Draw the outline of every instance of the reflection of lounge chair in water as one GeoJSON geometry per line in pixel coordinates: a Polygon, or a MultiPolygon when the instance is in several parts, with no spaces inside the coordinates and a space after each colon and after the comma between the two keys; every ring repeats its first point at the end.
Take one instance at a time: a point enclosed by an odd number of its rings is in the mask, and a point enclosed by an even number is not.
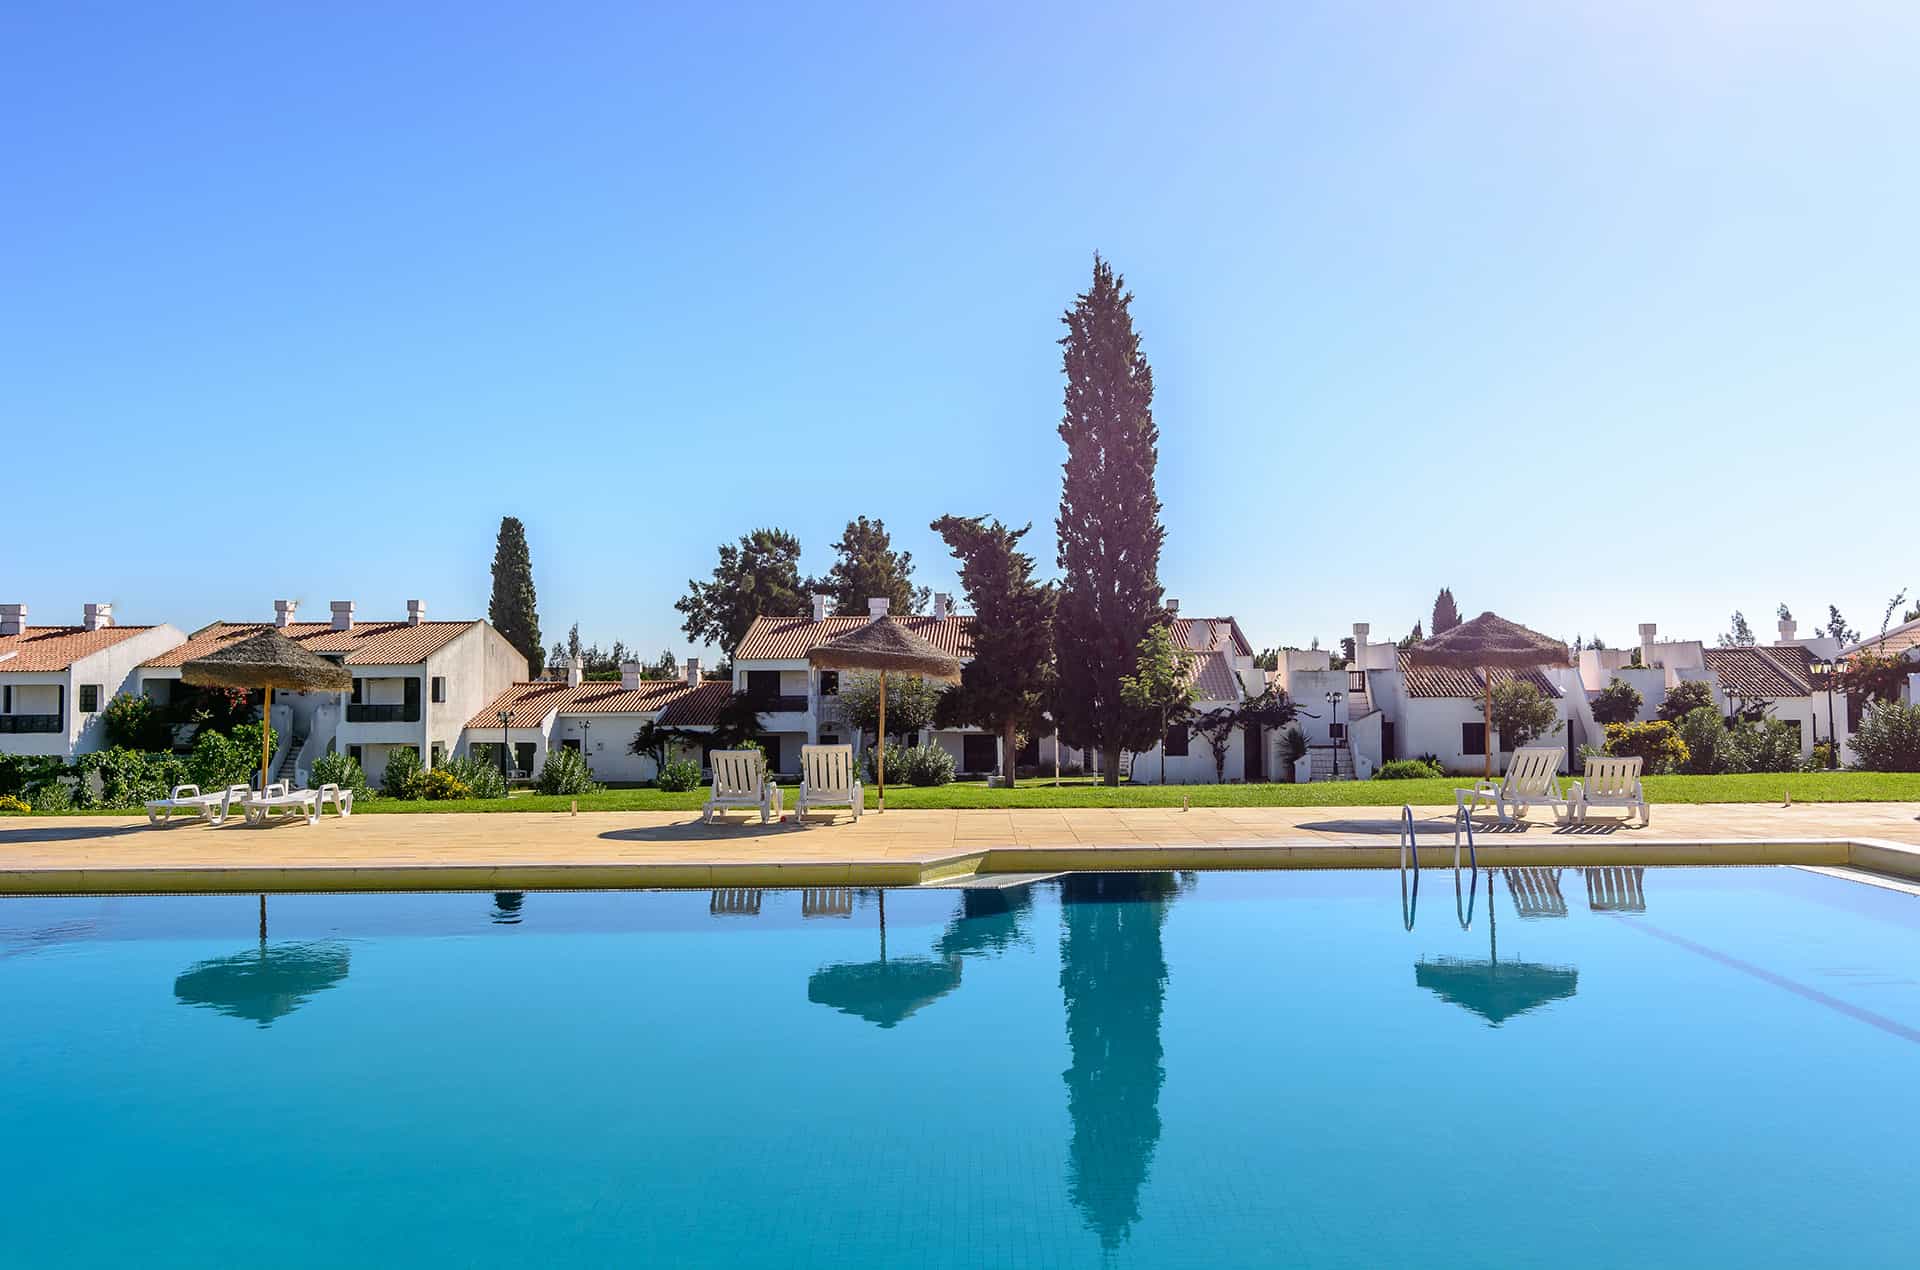
{"type": "Polygon", "coordinates": [[[713,889],[710,900],[710,913],[714,915],[759,915],[763,891],[759,889],[741,888],[713,889]]]}
{"type": "Polygon", "coordinates": [[[808,888],[802,891],[802,918],[832,917],[850,918],[853,910],[852,889],[845,887],[830,888],[808,888]]]}
{"type": "Polygon", "coordinates": [[[1523,918],[1564,917],[1568,915],[1568,905],[1560,887],[1561,869],[1529,868],[1507,868],[1502,872],[1518,915],[1523,918]]]}
{"type": "Polygon", "coordinates": [[[1592,867],[1583,870],[1591,909],[1596,912],[1646,912],[1646,904],[1643,886],[1644,867],[1592,867]]]}

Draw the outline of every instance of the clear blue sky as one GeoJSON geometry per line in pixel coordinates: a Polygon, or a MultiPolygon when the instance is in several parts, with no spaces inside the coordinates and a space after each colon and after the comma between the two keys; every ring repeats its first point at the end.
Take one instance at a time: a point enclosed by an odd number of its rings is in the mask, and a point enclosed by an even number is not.
{"type": "Polygon", "coordinates": [[[1469,614],[1488,607],[1553,633],[1629,639],[1638,620],[1709,639],[1740,606],[1764,634],[1781,599],[1809,620],[1833,601],[1864,628],[1896,588],[1920,586],[1914,527],[1920,315],[1917,17],[1911,5],[1585,4],[1134,6],[697,6],[107,4],[10,4],[0,17],[0,413],[6,473],[0,590],[44,620],[75,620],[84,600],[113,599],[124,621],[268,617],[272,598],[357,599],[363,616],[398,616],[416,595],[440,618],[484,613],[494,530],[503,512],[528,523],[546,632],[688,651],[671,604],[724,540],[769,522],[796,531],[816,572],[849,516],[882,516],[936,589],[958,589],[929,520],[950,510],[1027,521],[1049,572],[1060,468],[1058,320],[1101,250],[1126,274],[1158,387],[1166,585],[1189,612],[1232,610],[1259,644],[1335,639],[1356,618],[1397,636],[1450,584],[1469,614]]]}

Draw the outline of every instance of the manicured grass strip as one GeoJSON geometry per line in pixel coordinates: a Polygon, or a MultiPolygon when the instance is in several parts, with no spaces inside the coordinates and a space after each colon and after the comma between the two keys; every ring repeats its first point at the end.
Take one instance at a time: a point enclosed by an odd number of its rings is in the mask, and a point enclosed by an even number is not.
{"type": "MultiPolygon", "coordinates": [[[[891,809],[1124,808],[1179,807],[1184,796],[1195,807],[1453,805],[1455,789],[1473,782],[1468,777],[1436,779],[1253,785],[1121,786],[1115,788],[1081,783],[1055,789],[1044,778],[1007,790],[968,782],[928,788],[889,786],[887,803],[891,809]]],[[[1843,772],[1648,777],[1645,784],[1652,803],[1783,803],[1789,792],[1796,803],[1920,801],[1920,774],[1843,772]]],[[[488,812],[565,812],[575,799],[564,796],[518,795],[509,799],[418,802],[371,799],[357,805],[356,812],[381,813],[488,812]]],[[[698,810],[705,800],[705,789],[673,794],[651,789],[624,789],[577,796],[580,812],[698,810]]],[[[867,805],[873,807],[876,793],[868,786],[867,805]]],[[[784,791],[790,808],[794,791],[784,791]]]]}

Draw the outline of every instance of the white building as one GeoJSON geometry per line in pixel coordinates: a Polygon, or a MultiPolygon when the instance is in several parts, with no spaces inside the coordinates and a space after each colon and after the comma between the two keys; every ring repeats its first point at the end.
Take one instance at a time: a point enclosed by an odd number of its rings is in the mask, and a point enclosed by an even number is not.
{"type": "MultiPolygon", "coordinates": [[[[553,748],[580,750],[595,781],[639,784],[653,779],[658,774],[652,757],[632,755],[629,745],[645,722],[696,734],[712,730],[733,689],[727,681],[702,681],[699,659],[688,658],[681,677],[667,680],[643,680],[640,662],[625,662],[620,682],[585,680],[578,657],[565,666],[560,678],[517,682],[468,719],[460,740],[461,752],[497,764],[501,744],[509,746],[509,770],[521,776],[537,775],[553,748]]],[[[687,742],[672,755],[704,758],[708,747],[687,742]]]]}
{"type": "Polygon", "coordinates": [[[1669,691],[1684,682],[1704,682],[1710,686],[1715,707],[1728,716],[1744,708],[1764,706],[1765,716],[1797,727],[1802,758],[1811,758],[1815,744],[1839,736],[1841,762],[1851,761],[1850,737],[1859,715],[1850,713],[1845,694],[1831,690],[1812,670],[1816,662],[1832,662],[1842,651],[1830,636],[1798,637],[1796,624],[1790,619],[1779,622],[1779,637],[1774,644],[1710,647],[1699,641],[1659,640],[1657,623],[1639,625],[1640,643],[1635,649],[1581,650],[1580,679],[1590,698],[1616,677],[1640,691],[1642,702],[1636,721],[1652,720],[1669,691]]]}
{"type": "Polygon", "coordinates": [[[274,693],[274,723],[279,737],[271,767],[274,777],[305,783],[314,761],[332,750],[354,755],[371,782],[380,782],[388,757],[398,748],[413,748],[428,767],[455,751],[468,719],[516,681],[527,678],[528,662],[500,633],[483,620],[428,621],[424,601],[410,599],[405,621],[357,620],[354,601],[332,601],[329,622],[297,622],[295,601],[277,600],[273,623],[215,622],[139,666],[145,692],[165,703],[180,681],[182,664],[271,628],[353,672],[351,693],[274,693]]]}
{"type": "MultiPolygon", "coordinates": [[[[1911,665],[1903,700],[1909,704],[1920,704],[1920,618],[1889,628],[1885,633],[1850,645],[1840,651],[1841,658],[1850,658],[1862,653],[1901,658],[1911,665]]],[[[1863,703],[1856,702],[1848,730],[1856,726],[1863,703]]]]}
{"type": "Polygon", "coordinates": [[[124,626],[114,624],[111,604],[88,603],[79,626],[29,626],[27,604],[0,604],[0,753],[71,758],[105,746],[102,712],[115,694],[139,692],[139,669],[143,660],[185,642],[186,635],[171,624],[124,626]]]}
{"type": "MultiPolygon", "coordinates": [[[[1266,690],[1269,674],[1256,666],[1253,648],[1233,617],[1180,617],[1178,600],[1169,600],[1167,607],[1176,615],[1172,624],[1173,638],[1186,655],[1188,678],[1196,693],[1192,706],[1195,719],[1215,710],[1235,708],[1266,690]]],[[[1161,743],[1131,756],[1130,775],[1134,783],[1160,784],[1164,750],[1166,784],[1268,781],[1276,740],[1255,727],[1252,742],[1238,726],[1225,735],[1224,763],[1217,765],[1213,747],[1205,736],[1187,722],[1172,724],[1161,743]]]]}

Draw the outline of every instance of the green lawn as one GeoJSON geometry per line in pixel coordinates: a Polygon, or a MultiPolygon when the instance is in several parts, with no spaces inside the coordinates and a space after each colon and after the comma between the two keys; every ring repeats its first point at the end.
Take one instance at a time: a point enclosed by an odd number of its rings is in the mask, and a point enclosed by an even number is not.
{"type": "MultiPolygon", "coordinates": [[[[1055,789],[1048,778],[1037,778],[1010,791],[972,782],[929,788],[889,786],[890,808],[1178,807],[1186,797],[1192,806],[1259,806],[1452,805],[1456,788],[1472,782],[1467,777],[1417,780],[1328,782],[1306,785],[1281,784],[1106,787],[1072,780],[1055,789]]],[[[1645,784],[1652,803],[1780,803],[1790,794],[1796,802],[1920,801],[1920,774],[1843,772],[1648,777],[1645,784]]],[[[573,798],[518,793],[509,799],[418,802],[371,799],[357,805],[356,811],[390,813],[566,811],[573,798]]],[[[705,790],[671,794],[651,789],[620,789],[577,797],[580,811],[698,810],[705,798],[705,790]]],[[[874,806],[874,790],[868,786],[867,806],[874,806]]],[[[790,808],[795,793],[790,787],[784,792],[790,808]]]]}

